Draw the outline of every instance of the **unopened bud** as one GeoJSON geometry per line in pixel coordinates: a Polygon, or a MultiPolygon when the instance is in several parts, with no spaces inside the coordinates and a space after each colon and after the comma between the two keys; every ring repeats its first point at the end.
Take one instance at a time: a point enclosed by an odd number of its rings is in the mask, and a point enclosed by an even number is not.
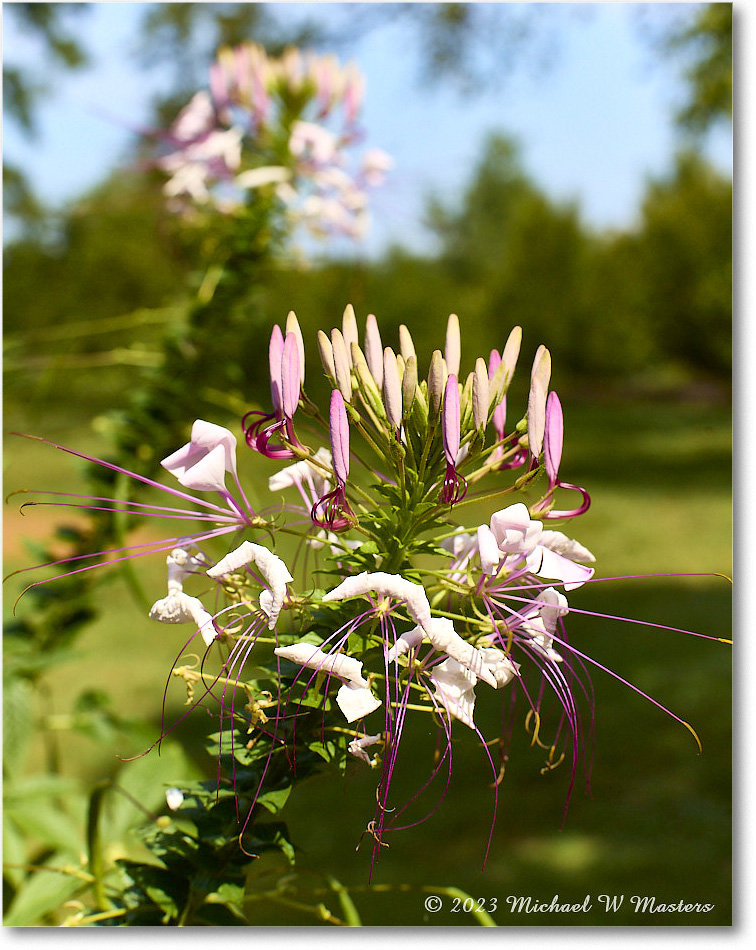
{"type": "Polygon", "coordinates": [[[410,414],[415,398],[417,387],[417,359],[415,355],[412,355],[407,359],[402,380],[402,392],[403,414],[405,418],[410,414]]]}
{"type": "Polygon", "coordinates": [[[351,304],[348,304],[344,311],[342,321],[342,332],[348,359],[351,367],[351,343],[358,343],[358,328],[354,310],[351,304]]]}
{"type": "Polygon", "coordinates": [[[351,344],[352,365],[357,376],[361,396],[369,407],[380,417],[385,418],[385,412],[380,391],[369,368],[364,354],[356,342],[351,344]]]}
{"type": "Polygon", "coordinates": [[[549,350],[543,345],[540,345],[536,352],[531,372],[531,379],[538,378],[545,397],[548,391],[551,373],[551,358],[549,350]]]}
{"type": "Polygon", "coordinates": [[[472,409],[475,428],[480,431],[484,430],[487,422],[489,403],[489,384],[486,363],[482,358],[477,358],[475,366],[472,389],[472,409]]]}
{"type": "Polygon", "coordinates": [[[411,335],[407,327],[403,323],[399,328],[400,352],[406,363],[410,356],[416,356],[416,353],[411,335]]]}
{"type": "Polygon", "coordinates": [[[287,317],[286,326],[286,335],[293,333],[297,341],[297,345],[299,356],[299,363],[300,381],[303,386],[305,378],[305,353],[304,342],[300,326],[294,311],[290,311],[287,317]]]}
{"type": "Polygon", "coordinates": [[[431,359],[428,378],[428,391],[430,415],[434,421],[439,415],[442,402],[447,375],[445,371],[444,361],[440,350],[434,350],[431,359]]]}
{"type": "Polygon", "coordinates": [[[522,328],[517,326],[511,331],[501,357],[492,352],[489,367],[489,407],[496,406],[506,393],[513,376],[520,348],[522,336],[522,328]]]}
{"type": "Polygon", "coordinates": [[[468,430],[472,421],[472,399],[473,373],[469,373],[462,390],[460,399],[461,417],[461,424],[464,431],[468,430]]]}
{"type": "Polygon", "coordinates": [[[507,388],[513,376],[520,350],[522,337],[522,328],[516,325],[511,331],[504,348],[502,355],[502,361],[505,365],[505,374],[504,383],[507,388]]]}
{"type": "Polygon", "coordinates": [[[331,342],[323,330],[319,330],[317,339],[320,356],[326,374],[333,383],[336,383],[336,373],[334,359],[333,348],[331,342]]]}
{"type": "Polygon", "coordinates": [[[528,401],[527,418],[528,448],[534,459],[538,459],[542,450],[545,428],[546,395],[538,375],[532,378],[528,401]]]}
{"type": "Polygon", "coordinates": [[[384,404],[389,424],[395,431],[400,427],[402,419],[402,410],[401,403],[402,399],[400,379],[396,356],[390,347],[385,347],[384,352],[384,371],[383,386],[384,404]]]}
{"type": "Polygon", "coordinates": [[[348,404],[351,400],[351,384],[350,361],[343,335],[336,327],[331,333],[331,340],[333,352],[333,357],[335,369],[335,379],[340,392],[344,399],[348,404]]]}
{"type": "Polygon", "coordinates": [[[459,321],[457,314],[451,314],[448,319],[445,346],[445,356],[448,374],[454,374],[458,377],[461,357],[461,341],[459,321]]]}
{"type": "Polygon", "coordinates": [[[366,320],[365,339],[365,351],[367,364],[374,379],[379,389],[382,387],[383,379],[383,347],[376,319],[373,314],[369,314],[366,320]]]}

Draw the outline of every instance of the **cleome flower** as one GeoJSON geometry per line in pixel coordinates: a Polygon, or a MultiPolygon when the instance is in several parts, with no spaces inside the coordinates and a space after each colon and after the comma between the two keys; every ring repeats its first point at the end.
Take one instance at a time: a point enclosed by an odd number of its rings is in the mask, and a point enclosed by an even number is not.
{"type": "MultiPolygon", "coordinates": [[[[550,524],[580,516],[591,502],[586,491],[560,478],[564,426],[561,404],[551,386],[550,351],[539,346],[531,367],[527,401],[517,413],[508,393],[521,349],[522,329],[515,327],[502,349],[471,359],[466,371],[459,316],[449,315],[444,339],[423,367],[408,327],[400,326],[396,341],[383,340],[375,314],[367,315],[362,334],[353,307],[345,307],[339,327],[318,331],[317,345],[330,392],[326,414],[305,395],[305,342],[294,312],[272,330],[269,347],[270,407],[247,413],[240,422],[246,447],[274,463],[266,484],[275,495],[297,489],[298,503],[273,506],[274,517],[252,510],[238,476],[235,435],[205,419],[193,422],[189,441],[161,462],[179,487],[159,483],[72,450],[67,451],[171,496],[170,505],[50,493],[51,500],[32,502],[181,521],[182,534],[109,552],[113,562],[158,551],[166,555],[167,591],[149,610],[160,623],[192,625],[208,648],[198,670],[175,662],[172,674],[185,678],[192,708],[209,704],[230,734],[233,782],[263,759],[262,784],[270,762],[284,761],[295,775],[300,753],[372,770],[377,782],[375,811],[367,826],[375,859],[390,833],[427,819],[441,806],[451,772],[455,742],[474,737],[491,770],[494,813],[514,727],[519,719],[545,757],[544,771],[568,760],[568,796],[582,768],[588,785],[594,720],[589,665],[607,669],[580,649],[569,629],[581,587],[594,581],[596,558],[581,542],[550,524]],[[412,716],[424,716],[435,736],[433,763],[405,804],[395,802],[396,769],[419,767],[400,756],[404,727],[412,716]],[[556,497],[562,491],[577,491],[582,499],[574,510],[556,510],[556,497]],[[486,735],[495,703],[502,704],[499,735],[486,735]],[[466,514],[488,505],[485,524],[466,514]],[[183,589],[191,583],[204,584],[195,597],[183,589]],[[289,559],[289,541],[305,556],[289,559]]],[[[352,135],[361,93],[359,82],[333,61],[310,60],[293,51],[274,61],[254,46],[223,52],[211,74],[213,115],[205,97],[194,100],[170,134],[177,150],[208,136],[217,120],[229,125],[243,108],[254,130],[266,128],[282,90],[308,90],[319,111],[291,130],[295,158],[313,176],[329,171],[344,144],[341,134],[324,134],[318,123],[341,107],[352,135]]],[[[99,564],[101,551],[94,563],[62,560],[72,574],[99,564]]],[[[689,728],[676,714],[654,703],[689,728]]]]}
{"type": "Polygon", "coordinates": [[[246,43],[233,48],[223,47],[209,69],[208,88],[195,93],[167,131],[152,134],[164,151],[153,164],[167,176],[163,189],[169,208],[198,224],[208,222],[208,216],[244,217],[262,196],[279,201],[293,230],[301,228],[316,238],[336,234],[359,240],[370,225],[368,190],[382,185],[394,162],[390,155],[377,148],[358,149],[364,136],[357,123],[364,96],[364,80],[354,64],[340,66],[334,57],[319,56],[290,47],[281,57],[270,57],[258,44],[246,43]]]}

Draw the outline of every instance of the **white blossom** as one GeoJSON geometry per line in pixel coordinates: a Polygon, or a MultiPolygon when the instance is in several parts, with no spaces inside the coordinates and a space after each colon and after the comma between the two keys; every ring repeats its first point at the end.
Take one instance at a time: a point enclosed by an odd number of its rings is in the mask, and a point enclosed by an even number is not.
{"type": "Polygon", "coordinates": [[[434,667],[430,677],[434,685],[434,697],[450,716],[459,720],[472,729],[476,728],[473,719],[475,696],[474,688],[477,681],[475,674],[454,659],[450,658],[434,667]]]}
{"type": "Polygon", "coordinates": [[[287,592],[286,586],[293,578],[283,560],[261,545],[246,541],[236,549],[228,554],[206,572],[212,579],[221,579],[250,564],[255,563],[269,589],[261,593],[260,606],[269,618],[268,627],[274,629],[287,592]]]}
{"type": "Polygon", "coordinates": [[[431,616],[429,603],[422,585],[413,583],[398,575],[381,572],[372,573],[365,572],[349,577],[322,598],[324,602],[337,601],[364,595],[374,590],[378,595],[404,601],[411,618],[430,636],[431,616]]]}
{"type": "Polygon", "coordinates": [[[210,645],[216,639],[216,633],[213,623],[213,618],[204,607],[199,599],[179,590],[170,593],[164,598],[155,602],[149,612],[150,619],[171,624],[195,623],[206,645],[210,645]]]}

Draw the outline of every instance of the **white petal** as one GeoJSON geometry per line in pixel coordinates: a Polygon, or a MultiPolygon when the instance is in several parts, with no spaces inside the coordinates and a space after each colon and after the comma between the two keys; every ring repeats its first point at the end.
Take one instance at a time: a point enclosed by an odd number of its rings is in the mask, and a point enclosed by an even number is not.
{"type": "Polygon", "coordinates": [[[413,629],[402,633],[397,639],[393,647],[390,648],[387,654],[387,663],[393,662],[400,656],[404,655],[411,649],[420,645],[424,637],[424,631],[419,625],[413,629]]]}
{"type": "Polygon", "coordinates": [[[382,737],[382,733],[374,735],[365,735],[359,738],[354,739],[349,743],[348,748],[349,753],[362,760],[367,764],[372,766],[373,763],[368,755],[364,750],[378,743],[382,737]]]}
{"type": "Polygon", "coordinates": [[[163,623],[180,624],[194,622],[199,630],[205,643],[209,646],[216,638],[216,633],[211,615],[207,612],[198,598],[189,596],[182,591],[178,591],[169,594],[166,598],[157,601],[150,610],[149,618],[163,623]]]}
{"type": "Polygon", "coordinates": [[[362,662],[342,653],[336,653],[326,654],[313,644],[303,641],[284,647],[274,649],[276,655],[305,667],[331,674],[356,686],[367,687],[367,682],[362,676],[362,662]]]}
{"type": "Polygon", "coordinates": [[[263,166],[245,171],[236,176],[235,183],[239,188],[255,188],[270,184],[276,184],[289,181],[291,177],[291,171],[282,166],[263,166]]]}
{"type": "Polygon", "coordinates": [[[286,584],[293,580],[283,560],[263,546],[246,541],[236,549],[224,557],[214,566],[207,571],[208,576],[214,579],[222,578],[252,563],[256,564],[265,582],[270,589],[270,596],[261,596],[260,605],[269,617],[268,627],[273,630],[282,607],[287,593],[286,584]]]}
{"type": "Polygon", "coordinates": [[[413,583],[399,576],[380,572],[372,573],[365,572],[348,578],[322,598],[324,602],[336,601],[364,595],[371,591],[405,602],[411,618],[428,634],[431,621],[430,605],[422,585],[413,583]]]}
{"type": "Polygon", "coordinates": [[[475,729],[473,718],[475,699],[474,689],[476,678],[474,674],[451,658],[434,667],[430,677],[435,687],[434,695],[436,699],[447,711],[451,717],[458,719],[470,728],[475,729]]]}
{"type": "Polygon", "coordinates": [[[497,648],[493,647],[489,647],[480,649],[482,654],[497,683],[497,688],[501,688],[509,683],[517,674],[519,670],[519,665],[513,662],[504,652],[497,648]]]}
{"type": "Polygon", "coordinates": [[[502,555],[497,543],[495,536],[488,526],[482,524],[477,531],[477,544],[480,556],[481,566],[483,573],[491,575],[495,575],[497,571],[502,555]]]}
{"type": "Polygon", "coordinates": [[[595,569],[583,566],[545,547],[539,545],[534,553],[540,552],[542,556],[540,566],[534,571],[538,576],[561,581],[566,590],[571,590],[579,587],[592,577],[595,569]]]}
{"type": "Polygon", "coordinates": [[[336,697],[336,701],[348,722],[353,722],[371,713],[381,705],[381,700],[374,696],[370,689],[366,687],[357,687],[350,684],[345,684],[339,690],[336,697]]]}
{"type": "Polygon", "coordinates": [[[481,651],[463,639],[454,629],[452,620],[445,618],[433,618],[431,623],[430,630],[426,631],[429,639],[436,650],[455,660],[476,676],[496,689],[498,684],[493,674],[489,669],[481,651]]]}
{"type": "Polygon", "coordinates": [[[586,548],[575,540],[569,538],[561,532],[552,530],[547,530],[542,533],[540,540],[540,544],[556,553],[566,557],[572,560],[584,563],[591,563],[595,562],[595,556],[586,548]]]}

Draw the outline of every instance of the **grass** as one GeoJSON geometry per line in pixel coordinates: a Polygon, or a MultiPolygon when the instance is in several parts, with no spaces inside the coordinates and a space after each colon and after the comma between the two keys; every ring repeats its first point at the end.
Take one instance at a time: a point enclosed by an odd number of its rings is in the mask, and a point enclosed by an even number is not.
{"type": "MultiPolygon", "coordinates": [[[[374,776],[365,769],[350,769],[345,783],[325,773],[300,787],[283,814],[300,849],[299,867],[319,885],[327,872],[352,889],[365,924],[472,925],[445,897],[445,908],[433,916],[423,909],[424,885],[458,887],[475,897],[497,898],[499,925],[630,926],[728,925],[731,921],[731,671],[729,646],[660,629],[631,625],[580,614],[577,610],[634,617],[728,638],[731,627],[729,583],[719,576],[597,582],[571,594],[571,642],[694,725],[704,746],[700,756],[688,730],[608,674],[595,670],[596,744],[589,792],[577,786],[564,825],[560,828],[569,775],[564,767],[540,776],[544,752],[532,746],[519,721],[505,778],[500,788],[496,829],[484,871],[483,857],[494,806],[490,769],[473,733],[455,727],[453,782],[439,810],[430,820],[396,835],[381,855],[373,876],[375,884],[409,889],[367,892],[370,839],[355,851],[374,806],[374,776]],[[505,898],[530,895],[539,901],[581,902],[591,896],[590,912],[570,915],[513,913],[505,898]],[[631,896],[653,895],[659,902],[714,903],[710,913],[637,913],[631,896]],[[598,895],[624,895],[622,907],[608,914],[598,895]]],[[[696,405],[566,406],[567,435],[562,475],[592,491],[593,507],[574,527],[575,534],[597,557],[600,576],[731,572],[730,418],[726,409],[696,405]]],[[[118,579],[102,590],[108,607],[77,641],[77,658],[60,668],[48,686],[54,710],[66,710],[81,690],[95,687],[111,693],[115,709],[155,723],[160,717],[160,697],[178,642],[173,628],[152,624],[118,579]]],[[[31,486],[75,490],[76,463],[39,443],[10,440],[6,446],[5,491],[31,486]]],[[[412,794],[431,767],[435,738],[427,721],[412,722],[404,741],[395,788],[397,804],[412,794]]],[[[115,770],[116,755],[132,748],[101,748],[78,736],[65,747],[64,772],[90,783],[115,770]]],[[[23,519],[6,515],[6,571],[29,562],[19,538],[22,528],[41,538],[51,525],[49,510],[35,509],[23,519]]],[[[164,589],[164,567],[160,557],[140,560],[137,571],[146,592],[164,589]]],[[[480,690],[477,713],[485,735],[498,734],[498,699],[480,690]]],[[[295,912],[254,908],[250,920],[262,924],[312,923],[295,912]]],[[[96,450],[98,438],[83,427],[54,434],[66,443],[96,450]]],[[[418,805],[414,817],[421,818],[442,794],[439,786],[418,805]]],[[[44,750],[40,743],[29,760],[30,772],[42,765],[44,750]]],[[[179,710],[183,697],[177,691],[172,709],[179,710]]]]}

